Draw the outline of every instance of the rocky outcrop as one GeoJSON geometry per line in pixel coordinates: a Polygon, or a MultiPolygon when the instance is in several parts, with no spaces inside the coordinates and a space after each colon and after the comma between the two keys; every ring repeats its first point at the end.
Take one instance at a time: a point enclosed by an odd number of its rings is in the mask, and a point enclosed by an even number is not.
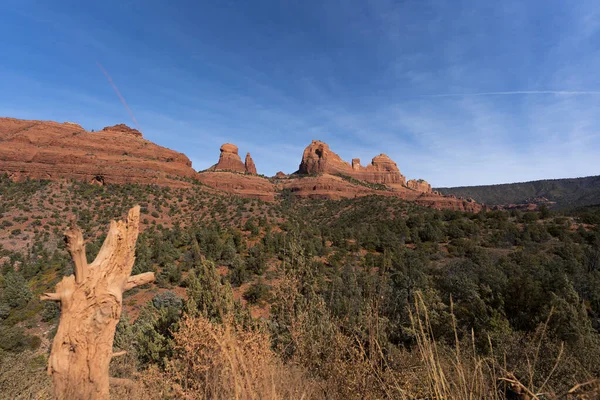
{"type": "Polygon", "coordinates": [[[242,161],[238,153],[238,148],[235,144],[227,143],[221,146],[220,151],[220,155],[218,163],[210,167],[207,171],[225,171],[245,173],[257,175],[257,171],[254,162],[249,153],[246,154],[245,162],[242,161]]]}
{"type": "Polygon", "coordinates": [[[421,192],[428,193],[433,193],[431,185],[426,181],[422,179],[417,179],[419,180],[409,180],[407,183],[407,187],[414,190],[421,192]]]}
{"type": "Polygon", "coordinates": [[[249,174],[253,174],[256,175],[257,173],[256,167],[250,153],[247,153],[245,160],[245,172],[249,174]]]}
{"type": "Polygon", "coordinates": [[[337,154],[330,150],[329,146],[325,143],[314,139],[311,144],[305,149],[303,155],[298,172],[300,174],[323,174],[321,173],[346,175],[356,179],[368,182],[382,184],[395,184],[406,185],[406,179],[400,172],[396,164],[386,154],[381,154],[373,158],[371,164],[364,167],[360,165],[360,159],[356,158],[352,160],[352,165],[344,161],[337,154]]]}
{"type": "Polygon", "coordinates": [[[191,185],[181,178],[193,178],[197,173],[191,168],[191,162],[185,155],[157,145],[143,138],[140,132],[121,124],[95,132],[87,131],[75,123],[60,123],[49,121],[21,120],[10,118],[0,118],[0,173],[7,173],[12,179],[19,180],[28,178],[56,180],[63,179],[72,179],[101,184],[108,183],[135,183],[165,185],[179,187],[191,185]]]}
{"type": "Polygon", "coordinates": [[[121,133],[126,135],[130,135],[135,137],[139,137],[139,138],[143,137],[142,133],[136,129],[131,128],[124,124],[118,124],[111,127],[106,127],[101,130],[104,132],[114,132],[121,133]]]}
{"type": "Polygon", "coordinates": [[[220,155],[218,163],[209,168],[209,171],[230,171],[244,173],[246,172],[246,167],[242,161],[238,153],[238,148],[235,144],[225,143],[220,148],[220,155]]]}
{"type": "Polygon", "coordinates": [[[197,179],[204,184],[222,191],[228,193],[239,195],[243,197],[255,198],[267,201],[272,201],[275,197],[275,187],[268,179],[256,175],[233,173],[226,171],[205,171],[197,174],[197,179]]]}

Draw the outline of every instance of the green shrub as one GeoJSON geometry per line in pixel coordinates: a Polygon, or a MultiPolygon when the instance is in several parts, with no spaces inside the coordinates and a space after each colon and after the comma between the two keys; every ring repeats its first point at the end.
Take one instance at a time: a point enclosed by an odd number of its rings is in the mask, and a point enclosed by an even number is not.
{"type": "Polygon", "coordinates": [[[174,308],[180,310],[183,306],[183,299],[175,294],[174,292],[168,291],[156,295],[152,300],[153,306],[158,309],[165,308],[174,308]]]}
{"type": "Polygon", "coordinates": [[[4,283],[4,287],[2,293],[2,303],[6,304],[12,308],[22,307],[26,305],[32,297],[32,295],[23,276],[17,272],[11,271],[5,276],[4,283]]]}
{"type": "Polygon", "coordinates": [[[39,337],[32,335],[26,335],[23,328],[15,326],[0,326],[0,350],[15,352],[23,351],[29,349],[34,350],[40,347],[41,341],[39,337]]]}
{"type": "Polygon", "coordinates": [[[259,280],[259,281],[250,285],[248,289],[244,292],[243,296],[246,301],[251,304],[258,304],[262,303],[270,298],[271,293],[270,292],[271,287],[263,282],[259,280]]]}
{"type": "Polygon", "coordinates": [[[59,317],[60,315],[60,307],[54,302],[46,301],[48,302],[44,302],[44,307],[42,310],[40,314],[42,321],[47,322],[55,319],[59,317]]]}

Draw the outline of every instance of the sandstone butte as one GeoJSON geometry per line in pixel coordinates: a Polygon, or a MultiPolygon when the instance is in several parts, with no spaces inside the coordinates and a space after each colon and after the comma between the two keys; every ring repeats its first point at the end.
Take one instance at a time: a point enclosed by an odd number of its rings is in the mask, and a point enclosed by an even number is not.
{"type": "Polygon", "coordinates": [[[311,144],[305,149],[303,155],[298,172],[300,174],[319,174],[323,173],[347,175],[356,179],[373,183],[388,184],[395,184],[406,185],[406,179],[400,172],[396,164],[386,154],[381,154],[373,158],[371,164],[366,166],[360,166],[360,159],[356,158],[352,160],[352,165],[342,160],[336,153],[332,152],[327,144],[317,140],[313,140],[311,144]]]}
{"type": "Polygon", "coordinates": [[[273,201],[282,190],[288,190],[298,197],[339,199],[370,195],[394,196],[434,208],[473,211],[479,211],[483,206],[471,200],[441,195],[431,190],[431,186],[424,180],[406,180],[395,163],[383,153],[374,157],[369,165],[362,166],[359,159],[353,159],[351,164],[344,161],[323,142],[314,141],[305,149],[298,172],[290,175],[280,173],[270,179],[257,175],[255,163],[248,153],[243,163],[239,156],[237,146],[228,143],[221,146],[219,161],[206,171],[196,172],[185,155],[157,145],[143,138],[142,133],[123,124],[108,127],[96,132],[87,131],[77,124],[69,122],[31,121],[0,117],[0,173],[7,173],[12,180],[19,180],[27,178],[56,180],[72,179],[101,184],[108,183],[136,183],[178,187],[189,187],[197,180],[218,191],[269,201],[273,201]]]}
{"type": "Polygon", "coordinates": [[[145,139],[139,131],[122,124],[108,127],[96,132],[87,131],[77,124],[68,122],[60,123],[49,121],[21,120],[10,118],[0,118],[0,173],[6,173],[14,180],[21,180],[27,177],[35,179],[73,179],[96,183],[135,183],[165,185],[180,187],[190,186],[181,178],[193,178],[196,174],[191,165],[191,161],[183,154],[157,145],[145,139]]]}
{"type": "Polygon", "coordinates": [[[441,209],[448,209],[477,212],[482,209],[482,205],[477,203],[473,200],[441,195],[432,191],[431,185],[422,179],[406,181],[405,177],[401,174],[395,162],[383,153],[374,157],[370,165],[360,166],[360,159],[353,159],[351,165],[343,160],[323,142],[314,140],[305,150],[298,171],[287,179],[280,179],[277,184],[279,188],[288,189],[298,197],[339,199],[363,196],[375,194],[385,196],[391,196],[413,201],[421,205],[441,209]]]}

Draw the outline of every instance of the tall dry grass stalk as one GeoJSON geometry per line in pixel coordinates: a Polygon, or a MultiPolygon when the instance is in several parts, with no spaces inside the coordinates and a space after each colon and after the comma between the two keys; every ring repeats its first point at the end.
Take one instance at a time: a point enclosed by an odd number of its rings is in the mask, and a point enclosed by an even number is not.
{"type": "Polygon", "coordinates": [[[458,399],[462,400],[487,399],[498,399],[497,383],[498,379],[496,366],[493,357],[480,357],[475,350],[473,334],[471,338],[473,345],[471,349],[464,349],[459,339],[454,314],[452,313],[453,328],[455,339],[453,350],[447,346],[440,346],[436,341],[432,331],[427,308],[420,293],[416,293],[414,311],[410,310],[410,318],[417,345],[417,349],[421,358],[425,372],[422,376],[427,393],[423,393],[427,398],[438,399],[458,399]]]}
{"type": "MultiPolygon", "coordinates": [[[[565,346],[561,344],[552,367],[546,376],[540,376],[537,369],[542,343],[547,333],[548,324],[552,315],[552,309],[547,319],[534,336],[535,350],[532,357],[526,354],[521,362],[526,365],[526,381],[520,380],[507,368],[506,363],[500,364],[489,337],[489,356],[479,356],[475,346],[475,335],[471,331],[470,346],[465,348],[465,340],[460,341],[453,312],[452,317],[455,342],[453,348],[436,342],[432,331],[427,308],[421,294],[417,293],[415,297],[415,309],[409,313],[417,344],[417,349],[425,370],[421,376],[423,391],[413,389],[411,393],[412,398],[471,400],[480,399],[513,399],[517,400],[568,399],[600,399],[600,380],[596,379],[575,386],[566,392],[558,393],[549,388],[549,384],[561,362],[565,346]],[[537,387],[535,382],[541,382],[537,387]]],[[[501,356],[506,361],[506,353],[501,356]]]]}

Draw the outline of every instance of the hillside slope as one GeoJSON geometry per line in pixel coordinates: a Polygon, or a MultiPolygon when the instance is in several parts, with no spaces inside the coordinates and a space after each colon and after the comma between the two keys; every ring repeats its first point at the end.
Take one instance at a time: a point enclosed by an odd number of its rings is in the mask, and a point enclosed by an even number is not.
{"type": "Polygon", "coordinates": [[[555,207],[564,208],[600,204],[600,176],[589,176],[591,177],[533,181],[529,182],[479,186],[470,186],[447,188],[436,188],[440,193],[472,198],[478,202],[482,202],[491,205],[522,204],[531,202],[536,198],[545,198],[552,202],[556,202],[555,207]]]}

